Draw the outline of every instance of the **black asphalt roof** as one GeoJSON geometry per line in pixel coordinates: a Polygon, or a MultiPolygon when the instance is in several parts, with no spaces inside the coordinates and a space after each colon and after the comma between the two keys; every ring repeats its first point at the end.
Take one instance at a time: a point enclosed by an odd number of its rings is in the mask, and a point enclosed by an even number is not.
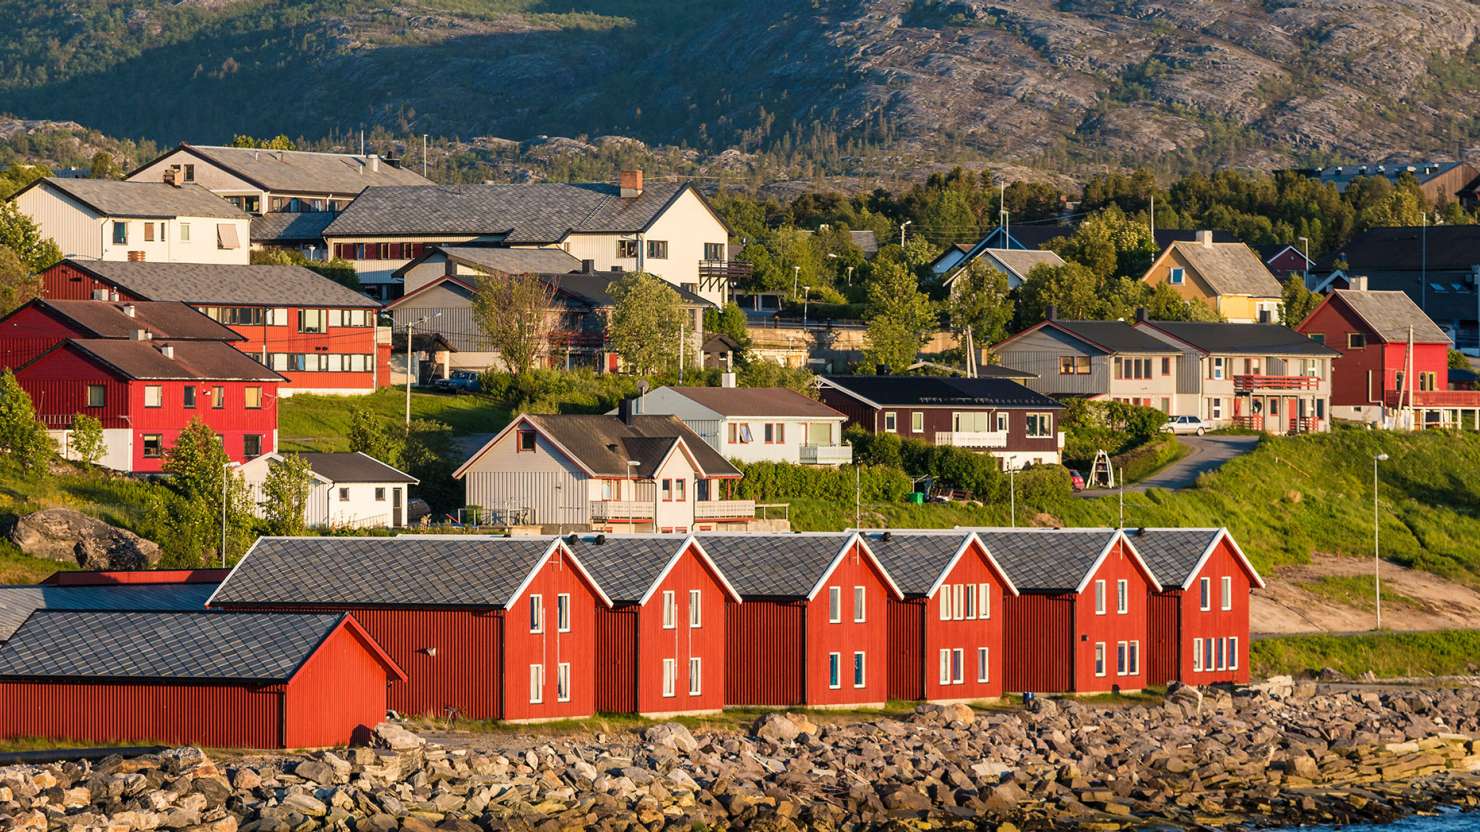
{"type": "Polygon", "coordinates": [[[501,538],[469,535],[425,536],[406,535],[395,537],[262,537],[230,574],[212,600],[212,605],[255,604],[317,604],[502,608],[551,545],[550,538],[501,538]]]}
{"type": "Polygon", "coordinates": [[[881,406],[952,406],[994,408],[1061,409],[1062,404],[1015,381],[1001,378],[963,378],[959,377],[882,375],[874,376],[824,376],[823,381],[881,406]]]}
{"type": "Polygon", "coordinates": [[[1178,353],[1177,348],[1139,330],[1125,321],[1066,320],[1055,319],[1047,322],[1047,326],[1056,327],[1093,346],[1100,346],[1110,353],[1178,353]]]}
{"type": "Polygon", "coordinates": [[[163,612],[86,612],[42,610],[32,614],[0,650],[0,678],[113,678],[175,680],[228,680],[262,682],[287,682],[345,617],[344,613],[314,614],[163,612]]]}
{"type": "Polygon", "coordinates": [[[806,598],[852,535],[844,533],[805,533],[801,534],[702,534],[697,538],[730,583],[743,598],[806,598]]]}
{"type": "Polygon", "coordinates": [[[1221,530],[1216,528],[1193,529],[1179,528],[1148,528],[1127,532],[1132,544],[1163,587],[1185,587],[1193,569],[1203,554],[1218,536],[1221,530]]]}
{"type": "Polygon", "coordinates": [[[379,308],[380,304],[364,295],[301,266],[283,265],[198,264],[194,263],[81,260],[68,258],[62,262],[81,271],[98,277],[146,300],[177,301],[200,305],[235,304],[270,306],[308,306],[379,308]]]}
{"type": "Polygon", "coordinates": [[[1284,325],[1274,324],[1211,322],[1149,321],[1145,323],[1206,353],[1232,353],[1236,354],[1334,356],[1339,355],[1337,351],[1316,342],[1305,335],[1284,325]]]}
{"type": "Polygon", "coordinates": [[[865,542],[905,595],[922,596],[928,593],[970,533],[965,531],[909,532],[889,531],[887,541],[883,532],[864,533],[865,542]]]}
{"type": "Polygon", "coordinates": [[[417,479],[388,465],[381,461],[361,452],[335,452],[313,453],[306,452],[299,454],[309,465],[314,472],[333,482],[340,483],[418,483],[417,479]]]}
{"type": "Polygon", "coordinates": [[[687,535],[605,535],[603,543],[596,543],[593,537],[582,537],[570,547],[579,560],[614,603],[637,603],[658,578],[664,568],[687,538],[687,535]]]}
{"type": "Polygon", "coordinates": [[[1090,569],[1116,533],[1114,529],[970,529],[977,532],[997,562],[1020,591],[1069,592],[1076,590],[1090,569]]]}
{"type": "Polygon", "coordinates": [[[113,611],[136,610],[203,610],[206,600],[216,588],[216,583],[193,583],[189,584],[132,584],[85,586],[18,585],[0,587],[0,643],[6,641],[30,614],[39,609],[78,611],[82,610],[113,611]]]}

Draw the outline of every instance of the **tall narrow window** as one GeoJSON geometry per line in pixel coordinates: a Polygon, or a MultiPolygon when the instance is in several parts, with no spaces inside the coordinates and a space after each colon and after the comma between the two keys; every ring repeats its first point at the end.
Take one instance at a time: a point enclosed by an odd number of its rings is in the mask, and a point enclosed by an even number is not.
{"type": "Polygon", "coordinates": [[[700,657],[691,657],[688,662],[689,686],[689,695],[694,696],[698,696],[702,694],[702,665],[700,657]]]}
{"type": "Polygon", "coordinates": [[[841,653],[834,652],[828,654],[828,686],[832,689],[837,689],[841,687],[840,672],[841,653]]]}
{"type": "Polygon", "coordinates": [[[1140,641],[1136,640],[1129,643],[1129,666],[1128,675],[1140,675],[1140,670],[1139,658],[1140,654],[1140,641]]]}
{"type": "Polygon", "coordinates": [[[949,685],[951,677],[951,652],[949,648],[943,648],[939,650],[939,669],[938,680],[940,685],[949,685]]]}
{"type": "Polygon", "coordinates": [[[698,589],[693,589],[688,592],[689,614],[689,628],[696,629],[702,627],[702,591],[698,589]]]}
{"type": "Polygon", "coordinates": [[[977,614],[976,593],[972,584],[963,585],[965,606],[964,613],[965,620],[976,620],[977,614]]]}
{"type": "Polygon", "coordinates": [[[662,685],[662,697],[671,697],[675,696],[676,678],[676,660],[672,658],[664,658],[662,665],[663,670],[662,685]]]}
{"type": "Polygon", "coordinates": [[[978,613],[980,618],[988,621],[991,617],[991,585],[987,583],[981,583],[977,585],[978,603],[978,613]]]}
{"type": "Polygon", "coordinates": [[[862,623],[866,621],[866,588],[863,586],[855,586],[853,592],[853,597],[854,615],[853,619],[855,623],[862,623]]]}
{"type": "Polygon", "coordinates": [[[571,629],[571,619],[570,615],[571,601],[571,596],[567,593],[561,593],[557,595],[557,632],[569,632],[571,629]]]}
{"type": "Polygon", "coordinates": [[[675,592],[671,590],[665,590],[662,595],[662,625],[663,629],[674,629],[676,626],[676,599],[675,592]]]}
{"type": "Polygon", "coordinates": [[[1214,647],[1212,638],[1203,639],[1203,670],[1209,672],[1214,669],[1214,647]]]}
{"type": "Polygon", "coordinates": [[[1202,639],[1193,639],[1192,662],[1194,672],[1202,672],[1203,668],[1202,663],[1202,639]]]}
{"type": "Polygon", "coordinates": [[[530,628],[530,632],[536,634],[544,632],[543,600],[541,594],[531,594],[529,598],[529,604],[530,618],[529,622],[530,628]]]}
{"type": "Polygon", "coordinates": [[[952,683],[958,685],[964,683],[964,650],[961,648],[956,648],[952,650],[952,683]]]}
{"type": "Polygon", "coordinates": [[[561,663],[557,665],[557,701],[564,702],[570,701],[571,695],[571,663],[561,663]]]}
{"type": "Polygon", "coordinates": [[[1095,595],[1095,612],[1098,616],[1106,614],[1106,585],[1105,580],[1101,579],[1095,581],[1094,587],[1095,595]]]}
{"type": "Polygon", "coordinates": [[[853,655],[853,686],[856,688],[862,688],[866,686],[866,659],[864,651],[856,651],[853,655]]]}
{"type": "Polygon", "coordinates": [[[1128,581],[1124,579],[1117,580],[1117,610],[1118,614],[1127,614],[1129,611],[1129,598],[1128,581]]]}
{"type": "Polygon", "coordinates": [[[1239,639],[1236,637],[1229,637],[1228,660],[1228,666],[1230,670],[1237,670],[1239,666],[1239,639]]]}
{"type": "Polygon", "coordinates": [[[1127,671],[1127,642],[1122,641],[1117,643],[1117,675],[1126,675],[1127,671]]]}
{"type": "Polygon", "coordinates": [[[1094,652],[1094,674],[1098,677],[1104,677],[1106,674],[1105,658],[1105,642],[1096,642],[1094,652]]]}
{"type": "Polygon", "coordinates": [[[532,664],[530,667],[530,677],[529,700],[529,704],[539,704],[543,702],[544,675],[544,666],[540,664],[532,664]]]}
{"type": "Polygon", "coordinates": [[[939,616],[941,621],[949,621],[951,617],[951,593],[949,585],[943,585],[939,590],[937,594],[940,600],[939,607],[939,616]]]}
{"type": "Polygon", "coordinates": [[[962,620],[965,612],[963,594],[964,596],[964,589],[963,585],[957,584],[952,586],[953,614],[953,620],[962,620]]]}
{"type": "Polygon", "coordinates": [[[1203,577],[1199,579],[1199,590],[1200,610],[1205,611],[1211,610],[1212,606],[1211,593],[1211,577],[1203,577]]]}
{"type": "Polygon", "coordinates": [[[841,587],[829,587],[828,591],[829,617],[829,623],[840,623],[842,619],[841,602],[841,587]]]}
{"type": "Polygon", "coordinates": [[[977,651],[977,664],[978,668],[977,679],[978,683],[990,683],[990,653],[988,647],[979,647],[977,651]]]}
{"type": "Polygon", "coordinates": [[[1227,611],[1232,609],[1233,593],[1231,576],[1221,576],[1221,609],[1227,611]]]}

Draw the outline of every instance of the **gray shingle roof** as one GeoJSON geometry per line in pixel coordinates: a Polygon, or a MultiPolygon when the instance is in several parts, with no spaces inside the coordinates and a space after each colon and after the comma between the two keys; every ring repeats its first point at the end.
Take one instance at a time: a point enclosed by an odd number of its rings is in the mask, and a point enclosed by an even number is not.
{"type": "Polygon", "coordinates": [[[154,301],[180,301],[193,304],[236,304],[270,306],[307,306],[312,305],[353,308],[379,308],[380,304],[370,298],[303,267],[288,265],[238,265],[80,260],[68,259],[64,263],[114,284],[136,296],[154,301]]]}
{"type": "Polygon", "coordinates": [[[799,534],[702,534],[697,536],[700,542],[738,593],[745,598],[805,598],[815,585],[852,535],[844,533],[807,533],[799,534]]]}
{"type": "Polygon", "coordinates": [[[999,529],[980,528],[975,529],[995,559],[1020,591],[1048,591],[1071,592],[1077,589],[1096,560],[1117,533],[1112,529],[999,529]]]}
{"type": "Polygon", "coordinates": [[[392,537],[345,537],[261,538],[222,584],[211,604],[315,604],[385,606],[503,607],[553,543],[550,538],[500,538],[481,536],[404,536],[392,537]]]}
{"type": "Polygon", "coordinates": [[[571,547],[579,560],[614,603],[637,603],[656,581],[664,568],[687,539],[687,535],[607,535],[603,544],[597,544],[592,537],[583,537],[571,547]]]}
{"type": "Polygon", "coordinates": [[[145,329],[155,338],[168,339],[235,341],[246,340],[241,335],[201,313],[187,304],[174,301],[140,301],[131,304],[89,300],[55,300],[39,299],[32,302],[46,313],[80,328],[87,334],[103,338],[130,338],[136,330],[145,329]],[[134,311],[132,316],[124,310],[131,306],[134,311]]]}
{"type": "Polygon", "coordinates": [[[606,184],[529,183],[523,184],[368,188],[327,227],[326,236],[425,235],[448,234],[491,236],[503,235],[505,243],[558,243],[569,231],[631,233],[645,229],[687,184],[660,183],[649,186],[636,198],[621,199],[617,186],[606,184]]]}
{"type": "Polygon", "coordinates": [[[377,165],[367,156],[348,154],[300,151],[290,151],[198,145],[185,145],[181,147],[269,190],[296,193],[335,195],[357,194],[366,187],[377,186],[430,184],[428,180],[412,170],[394,165],[381,158],[377,165]]]}
{"type": "Polygon", "coordinates": [[[782,417],[824,419],[844,419],[844,414],[821,402],[790,389],[780,387],[750,388],[698,387],[674,386],[668,389],[724,416],[743,417],[782,417]]]}
{"type": "Polygon", "coordinates": [[[274,212],[252,217],[250,225],[250,240],[255,243],[295,244],[321,242],[324,230],[335,217],[336,213],[326,212],[274,212]]]}
{"type": "Polygon", "coordinates": [[[1274,324],[1210,322],[1149,321],[1143,325],[1157,329],[1206,353],[1281,355],[1336,356],[1338,352],[1314,341],[1305,335],[1284,325],[1274,324]]]}
{"type": "Polygon", "coordinates": [[[314,453],[305,452],[299,454],[309,465],[314,472],[336,483],[418,483],[417,479],[377,459],[361,452],[314,453]]]}
{"type": "Polygon", "coordinates": [[[141,380],[179,380],[280,382],[286,380],[282,375],[264,366],[229,344],[217,341],[138,341],[114,338],[110,339],[74,339],[64,342],[63,348],[73,349],[109,367],[126,378],[141,380]],[[173,357],[166,357],[162,350],[165,346],[173,350],[173,357]]]}
{"type": "Polygon", "coordinates": [[[213,583],[179,584],[84,586],[52,586],[46,585],[0,586],[0,643],[5,642],[31,613],[39,609],[64,610],[201,610],[217,584],[213,583]]]}
{"type": "Polygon", "coordinates": [[[675,416],[637,415],[629,425],[616,416],[590,414],[526,415],[527,419],[597,475],[623,477],[630,475],[628,460],[639,461],[638,474],[648,476],[669,452],[677,438],[681,438],[706,476],[739,476],[738,470],[675,416]]]}
{"type": "Polygon", "coordinates": [[[1205,244],[1195,240],[1172,242],[1170,249],[1178,252],[1217,295],[1244,295],[1258,297],[1278,297],[1282,294],[1280,285],[1254,251],[1242,242],[1205,244]]]}
{"type": "Polygon", "coordinates": [[[1030,271],[1038,265],[1059,266],[1066,263],[1056,252],[1032,249],[986,249],[981,253],[989,259],[997,261],[1008,273],[1016,276],[1020,279],[1026,279],[1030,271]]]}
{"type": "Polygon", "coordinates": [[[218,614],[183,612],[97,612],[41,611],[34,613],[0,650],[0,678],[33,677],[66,678],[80,677],[179,680],[231,680],[261,682],[287,682],[345,616],[341,614],[290,615],[266,613],[218,614]]]}
{"type": "Polygon", "coordinates": [[[923,532],[919,531],[890,531],[888,541],[882,533],[864,533],[866,543],[905,595],[919,596],[927,594],[971,533],[964,531],[923,532]]]}
{"type": "Polygon", "coordinates": [[[225,200],[199,185],[189,184],[177,187],[161,183],[121,181],[117,180],[46,177],[43,181],[44,186],[67,195],[106,216],[152,219],[171,219],[177,217],[203,217],[229,219],[245,219],[249,216],[225,200]]]}
{"type": "Polygon", "coordinates": [[[1203,554],[1219,535],[1221,529],[1150,528],[1128,532],[1133,546],[1164,587],[1185,587],[1193,569],[1203,554]]]}
{"type": "Polygon", "coordinates": [[[582,265],[579,259],[560,248],[515,248],[488,246],[439,246],[440,250],[450,259],[477,269],[510,274],[558,274],[577,271],[582,265]]]}
{"type": "Polygon", "coordinates": [[[1099,346],[1111,353],[1151,353],[1174,354],[1178,352],[1176,348],[1135,328],[1132,324],[1122,321],[1056,320],[1046,322],[1046,326],[1055,327],[1093,346],[1099,346]]]}
{"type": "Polygon", "coordinates": [[[1335,290],[1332,294],[1339,302],[1343,302],[1386,342],[1407,342],[1409,329],[1411,325],[1416,343],[1452,343],[1444,331],[1415,304],[1409,295],[1401,291],[1335,290]]]}

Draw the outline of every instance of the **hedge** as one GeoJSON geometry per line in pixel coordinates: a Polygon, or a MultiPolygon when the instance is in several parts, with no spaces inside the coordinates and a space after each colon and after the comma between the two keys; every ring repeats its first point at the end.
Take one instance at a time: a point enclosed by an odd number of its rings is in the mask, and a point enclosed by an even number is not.
{"type": "Polygon", "coordinates": [[[847,432],[847,439],[854,447],[855,460],[863,463],[901,468],[913,477],[930,477],[939,484],[962,490],[978,500],[1006,499],[1006,482],[997,459],[989,455],[954,447],[933,445],[917,439],[903,439],[893,434],[871,434],[855,428],[847,432]]]}
{"type": "Polygon", "coordinates": [[[1129,483],[1141,480],[1188,453],[1189,449],[1181,443],[1171,434],[1161,434],[1156,438],[1113,459],[1113,463],[1125,482],[1129,483]]]}
{"type": "Polygon", "coordinates": [[[776,462],[735,463],[744,476],[737,486],[737,498],[759,501],[810,498],[844,502],[851,505],[855,499],[855,487],[861,488],[861,499],[874,502],[901,502],[913,489],[911,478],[899,469],[873,465],[852,466],[838,467],[808,466],[776,462]]]}

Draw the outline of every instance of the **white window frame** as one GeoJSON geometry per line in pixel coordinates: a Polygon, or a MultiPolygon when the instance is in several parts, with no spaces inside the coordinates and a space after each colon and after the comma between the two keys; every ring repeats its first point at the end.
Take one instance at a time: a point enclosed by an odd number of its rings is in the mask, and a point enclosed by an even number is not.
{"type": "Polygon", "coordinates": [[[543,598],[542,594],[535,593],[529,596],[530,606],[530,628],[529,632],[532,634],[541,634],[545,632],[543,598]]]}
{"type": "Polygon", "coordinates": [[[884,430],[888,433],[897,433],[897,414],[893,411],[886,411],[884,414],[884,430]]]}
{"type": "Polygon", "coordinates": [[[953,584],[952,590],[953,620],[964,620],[964,586],[960,584],[953,584]]]}
{"type": "Polygon", "coordinates": [[[964,600],[965,601],[963,615],[964,619],[969,621],[977,619],[977,608],[975,588],[969,584],[962,585],[964,600]]]}
{"type": "Polygon", "coordinates": [[[544,666],[541,664],[530,664],[530,677],[529,704],[543,704],[544,670],[544,666]]]}
{"type": "Polygon", "coordinates": [[[557,632],[563,633],[570,632],[571,628],[571,597],[569,593],[559,593],[557,596],[557,632]]]}
{"type": "Polygon", "coordinates": [[[1201,611],[1210,611],[1212,608],[1212,599],[1211,578],[1206,576],[1199,579],[1199,598],[1201,611]]]}
{"type": "Polygon", "coordinates": [[[1105,677],[1107,669],[1106,664],[1106,646],[1105,642],[1096,642],[1094,648],[1094,675],[1101,678],[1105,677]]]}
{"type": "Polygon", "coordinates": [[[865,623],[867,620],[867,602],[866,604],[867,592],[866,587],[857,584],[853,589],[853,619],[854,623],[865,623]]]}
{"type": "Polygon", "coordinates": [[[1094,584],[1095,600],[1095,615],[1107,615],[1107,598],[1106,581],[1103,579],[1097,579],[1094,584]]]}
{"type": "Polygon", "coordinates": [[[865,651],[854,651],[853,656],[853,688],[858,689],[867,687],[867,678],[866,655],[865,651]]]}
{"type": "Polygon", "coordinates": [[[1173,267],[1169,269],[1168,280],[1171,285],[1183,285],[1185,281],[1185,269],[1182,267],[1173,267]]]}
{"type": "Polygon", "coordinates": [[[947,621],[951,620],[951,590],[950,585],[942,585],[938,592],[938,596],[940,600],[939,611],[939,620],[943,621],[947,621]]]}
{"type": "Polygon", "coordinates": [[[1229,645],[1228,651],[1229,655],[1228,670],[1239,670],[1239,640],[1237,636],[1228,637],[1229,645]]]}
{"type": "Polygon", "coordinates": [[[952,683],[956,685],[964,684],[965,673],[964,672],[964,648],[952,648],[952,683]]]}
{"type": "Polygon", "coordinates": [[[1193,641],[1193,649],[1192,666],[1193,672],[1202,672],[1202,646],[1203,638],[1195,638],[1193,641]]]}
{"type": "Polygon", "coordinates": [[[991,620],[992,601],[991,584],[987,583],[980,583],[977,585],[978,603],[978,615],[981,620],[991,620]]]}
{"type": "Polygon", "coordinates": [[[571,664],[567,662],[562,662],[557,665],[557,702],[569,702],[571,699],[571,664]]]}
{"type": "Polygon", "coordinates": [[[1215,356],[1210,359],[1210,372],[1212,380],[1224,380],[1226,373],[1225,357],[1220,356],[1215,356]]]}
{"type": "Polygon", "coordinates": [[[951,684],[951,649],[942,647],[939,651],[939,671],[938,680],[940,685],[947,686],[951,684]]]}
{"type": "Polygon", "coordinates": [[[665,698],[672,698],[676,696],[676,659],[672,658],[664,658],[662,661],[662,691],[661,695],[665,698]]]}
{"type": "Polygon", "coordinates": [[[841,688],[841,652],[832,652],[828,654],[828,687],[835,690],[841,688]]]}
{"type": "Polygon", "coordinates": [[[990,683],[991,679],[990,668],[990,647],[977,647],[977,653],[978,667],[977,682],[981,684],[990,683]]]}
{"type": "Polygon", "coordinates": [[[1117,590],[1117,614],[1124,615],[1129,614],[1129,588],[1127,579],[1118,579],[1116,584],[1117,590]]]}
{"type": "Polygon", "coordinates": [[[1116,676],[1123,676],[1127,675],[1128,659],[1128,642],[1124,641],[1116,641],[1117,657],[1116,676]]]}
{"type": "Polygon", "coordinates": [[[924,413],[921,411],[911,411],[911,433],[924,433],[924,413]]]}
{"type": "Polygon", "coordinates": [[[665,590],[662,594],[662,628],[668,630],[676,628],[676,596],[674,591],[670,590],[665,590]]]}
{"type": "Polygon", "coordinates": [[[702,627],[702,590],[698,589],[691,589],[688,594],[689,598],[689,625],[690,629],[698,629],[702,627]]]}
{"type": "Polygon", "coordinates": [[[1222,576],[1220,580],[1221,600],[1221,610],[1228,611],[1232,610],[1233,600],[1232,576],[1222,576]]]}
{"type": "Polygon", "coordinates": [[[1140,675],[1140,650],[1141,642],[1138,640],[1133,640],[1129,642],[1129,649],[1128,672],[1126,675],[1135,676],[1140,675]]]}
{"type": "Polygon", "coordinates": [[[689,685],[688,691],[690,696],[698,696],[702,695],[702,661],[701,657],[690,657],[688,661],[689,685]]]}
{"type": "Polygon", "coordinates": [[[163,405],[163,385],[146,385],[144,388],[144,407],[149,408],[161,408],[163,405]]]}
{"type": "Polygon", "coordinates": [[[841,598],[841,587],[836,586],[828,587],[828,617],[829,623],[841,623],[842,619],[841,598]]]}

